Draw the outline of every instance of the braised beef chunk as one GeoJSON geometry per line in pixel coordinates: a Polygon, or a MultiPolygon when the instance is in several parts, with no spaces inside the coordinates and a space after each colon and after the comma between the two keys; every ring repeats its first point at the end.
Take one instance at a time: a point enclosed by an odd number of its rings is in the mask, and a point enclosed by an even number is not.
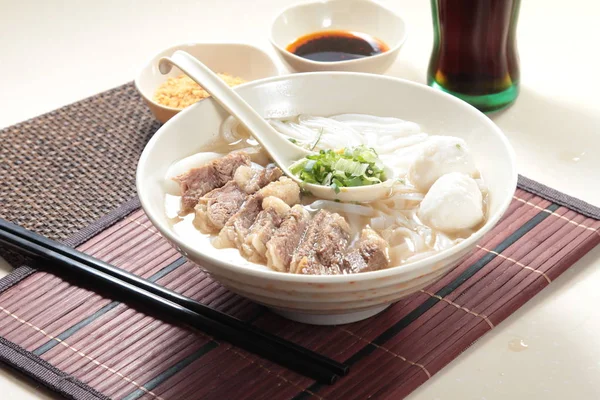
{"type": "Polygon", "coordinates": [[[290,272],[301,274],[309,274],[330,275],[342,273],[342,267],[345,250],[348,245],[350,229],[345,219],[337,213],[332,213],[325,210],[320,210],[315,216],[309,225],[302,241],[294,254],[290,267],[290,272]]]}
{"type": "Polygon", "coordinates": [[[264,199],[262,203],[262,210],[258,215],[256,219],[250,228],[242,246],[242,254],[251,261],[256,262],[266,262],[266,244],[270,239],[275,230],[281,225],[281,223],[290,209],[289,205],[277,197],[269,196],[264,199]]]}
{"type": "Polygon", "coordinates": [[[282,177],[277,181],[272,183],[259,190],[259,194],[264,198],[271,196],[276,197],[280,199],[290,206],[300,203],[300,188],[296,182],[291,179],[287,177],[282,177]]]}
{"type": "Polygon", "coordinates": [[[243,172],[236,171],[234,177],[240,188],[248,194],[253,194],[271,182],[275,181],[281,177],[283,173],[279,168],[272,164],[270,164],[262,170],[258,174],[246,171],[246,169],[242,169],[243,172]]]}
{"type": "Polygon", "coordinates": [[[293,254],[303,236],[310,219],[310,214],[303,206],[295,204],[287,214],[280,226],[273,234],[271,238],[266,245],[266,255],[268,267],[281,272],[288,272],[293,254]]]}
{"type": "Polygon", "coordinates": [[[250,165],[250,159],[247,153],[241,151],[231,153],[219,159],[214,160],[206,165],[193,169],[172,179],[180,184],[182,197],[180,214],[184,215],[193,211],[200,197],[217,188],[221,187],[233,178],[234,173],[240,165],[250,165]]]}
{"type": "Polygon", "coordinates": [[[364,228],[361,233],[361,237],[356,248],[348,253],[344,258],[343,269],[343,273],[355,273],[380,270],[388,267],[389,262],[387,254],[388,247],[388,243],[373,230],[369,228],[364,228]]]}
{"type": "Polygon", "coordinates": [[[218,238],[215,240],[214,245],[221,248],[228,247],[234,247],[241,248],[243,244],[251,226],[254,222],[258,215],[262,210],[262,203],[263,199],[269,196],[276,196],[288,204],[294,204],[294,202],[299,202],[299,186],[289,178],[283,177],[277,181],[272,182],[249,197],[246,200],[239,210],[229,219],[221,231],[218,238]]]}
{"type": "Polygon", "coordinates": [[[204,233],[215,233],[220,231],[231,217],[238,211],[248,196],[281,176],[281,170],[274,166],[258,169],[243,165],[235,171],[233,179],[223,186],[208,193],[199,199],[198,203],[195,207],[195,212],[194,225],[204,233]]]}

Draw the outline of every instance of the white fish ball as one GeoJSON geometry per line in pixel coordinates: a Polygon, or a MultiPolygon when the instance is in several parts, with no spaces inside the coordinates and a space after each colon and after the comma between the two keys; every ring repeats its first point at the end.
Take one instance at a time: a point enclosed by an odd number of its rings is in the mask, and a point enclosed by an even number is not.
{"type": "Polygon", "coordinates": [[[438,178],[445,174],[452,172],[460,172],[470,176],[475,177],[477,173],[477,169],[472,156],[468,148],[466,143],[462,138],[439,136],[430,140],[421,150],[410,167],[408,172],[411,183],[419,190],[425,192],[429,189],[438,178]]]}
{"type": "Polygon", "coordinates": [[[432,228],[445,232],[454,232],[475,227],[484,219],[482,194],[475,180],[467,175],[457,172],[453,172],[442,176],[433,184],[421,203],[419,208],[418,215],[422,222],[432,228]]]}

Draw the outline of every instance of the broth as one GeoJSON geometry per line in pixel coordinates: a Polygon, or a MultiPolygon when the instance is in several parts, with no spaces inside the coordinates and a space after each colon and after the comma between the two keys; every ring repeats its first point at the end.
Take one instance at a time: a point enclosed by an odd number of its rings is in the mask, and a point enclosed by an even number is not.
{"type": "MultiPolygon", "coordinates": [[[[274,128],[297,144],[315,149],[342,148],[356,143],[365,144],[375,149],[381,158],[400,178],[394,185],[389,197],[370,203],[362,204],[336,202],[318,199],[309,194],[303,193],[299,203],[313,216],[321,209],[341,215],[350,227],[349,250],[356,247],[363,229],[370,228],[388,243],[389,266],[394,267],[421,259],[453,246],[471,235],[485,224],[488,208],[487,190],[478,172],[473,175],[482,195],[483,220],[468,229],[459,229],[448,233],[428,226],[418,217],[419,207],[427,191],[419,190],[409,178],[408,165],[415,163],[415,157],[425,146],[438,138],[421,132],[417,124],[396,119],[356,115],[343,115],[326,118],[301,115],[283,120],[269,120],[274,128]]],[[[244,128],[231,118],[223,124],[218,140],[203,149],[216,157],[230,153],[235,150],[244,150],[249,154],[252,162],[264,167],[269,163],[268,157],[244,128]]],[[[175,232],[190,242],[213,241],[215,236],[200,233],[193,225],[193,214],[183,217],[177,216],[178,197],[170,193],[164,201],[175,232]]],[[[194,163],[186,159],[175,164],[187,163],[188,166],[194,163]]],[[[195,166],[206,164],[205,159],[195,166]]]]}

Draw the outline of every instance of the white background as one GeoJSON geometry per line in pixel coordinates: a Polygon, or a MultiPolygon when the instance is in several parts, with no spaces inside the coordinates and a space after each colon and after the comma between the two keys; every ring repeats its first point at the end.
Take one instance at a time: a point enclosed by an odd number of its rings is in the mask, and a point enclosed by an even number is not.
{"type": "MultiPolygon", "coordinates": [[[[270,22],[279,9],[292,2],[285,0],[255,0],[251,2],[230,0],[64,1],[0,0],[0,128],[13,124],[132,80],[139,66],[154,53],[173,44],[191,41],[238,41],[251,43],[271,52],[267,39],[270,22]]],[[[509,137],[517,152],[520,173],[600,206],[600,78],[597,52],[600,35],[600,4],[592,0],[527,0],[522,3],[518,35],[522,72],[522,93],[513,107],[492,117],[509,137]]],[[[600,301],[600,250],[598,246],[555,282],[413,393],[412,399],[561,399],[565,398],[590,399],[600,398],[600,314],[596,308],[600,301]],[[518,352],[511,350],[509,343],[523,341],[527,349],[518,352]]],[[[424,83],[432,39],[430,7],[427,0],[388,0],[383,3],[400,13],[408,24],[409,37],[397,61],[388,74],[424,83]]],[[[52,398],[30,382],[0,366],[0,399],[52,398]]],[[[11,268],[2,264],[0,275],[11,268]]]]}

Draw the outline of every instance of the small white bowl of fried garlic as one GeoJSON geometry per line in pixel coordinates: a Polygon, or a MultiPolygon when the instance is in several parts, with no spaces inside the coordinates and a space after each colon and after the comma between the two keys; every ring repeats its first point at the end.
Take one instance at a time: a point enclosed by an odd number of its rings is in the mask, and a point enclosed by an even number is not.
{"type": "Polygon", "coordinates": [[[160,58],[171,55],[178,50],[184,50],[201,61],[217,74],[232,87],[250,81],[279,75],[279,70],[269,55],[255,46],[241,43],[189,43],[173,46],[160,52],[143,65],[134,82],[137,89],[158,121],[164,123],[183,109],[209,96],[209,94],[177,68],[173,68],[168,74],[164,75],[157,69],[160,58]]]}

